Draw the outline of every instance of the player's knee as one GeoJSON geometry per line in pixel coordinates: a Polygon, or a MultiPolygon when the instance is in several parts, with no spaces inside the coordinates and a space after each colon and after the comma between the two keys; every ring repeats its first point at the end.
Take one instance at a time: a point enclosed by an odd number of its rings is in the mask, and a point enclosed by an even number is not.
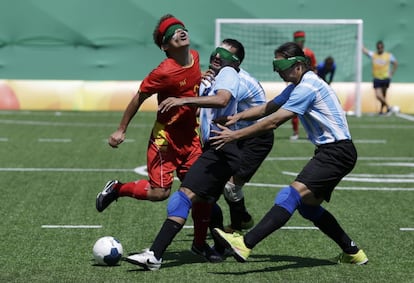
{"type": "Polygon", "coordinates": [[[148,191],[148,195],[147,196],[150,201],[154,201],[154,202],[167,200],[170,195],[171,189],[172,188],[156,188],[148,191]]]}
{"type": "Polygon", "coordinates": [[[188,196],[185,193],[181,191],[175,191],[171,196],[168,202],[167,207],[167,213],[168,217],[179,217],[185,219],[187,219],[189,212],[190,208],[191,210],[192,203],[188,196]]]}
{"type": "Polygon", "coordinates": [[[241,200],[244,196],[242,188],[242,186],[233,184],[234,183],[228,182],[227,182],[224,188],[223,192],[225,199],[231,202],[237,202],[241,200]]]}
{"type": "Polygon", "coordinates": [[[322,206],[318,205],[319,206],[312,206],[303,204],[298,207],[298,211],[301,215],[303,217],[313,222],[314,222],[318,221],[324,212],[325,210],[322,206]]]}
{"type": "Polygon", "coordinates": [[[296,209],[300,206],[301,202],[301,198],[299,193],[297,190],[290,186],[286,187],[284,187],[277,195],[274,203],[279,206],[284,208],[291,214],[293,214],[296,209]]]}

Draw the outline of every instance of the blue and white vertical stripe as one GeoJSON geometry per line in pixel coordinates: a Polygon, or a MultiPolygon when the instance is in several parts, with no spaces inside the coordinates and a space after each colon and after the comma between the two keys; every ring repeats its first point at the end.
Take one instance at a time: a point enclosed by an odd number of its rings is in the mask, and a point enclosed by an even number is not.
{"type": "MultiPolygon", "coordinates": [[[[200,122],[201,134],[203,143],[208,142],[208,138],[212,136],[211,129],[220,130],[213,122],[214,119],[221,117],[227,116],[231,116],[237,113],[237,99],[236,99],[238,91],[240,79],[238,73],[234,68],[230,67],[223,67],[220,71],[216,76],[214,81],[212,82],[211,86],[207,87],[203,86],[203,84],[200,85],[200,96],[209,96],[216,95],[218,90],[226,90],[230,92],[232,96],[227,106],[223,108],[201,108],[200,113],[200,122]]],[[[235,125],[228,127],[233,130],[237,127],[235,125]]]]}
{"type": "Polygon", "coordinates": [[[281,107],[297,114],[302,124],[308,135],[309,140],[316,145],[320,145],[334,142],[342,140],[350,140],[351,136],[345,114],[338,98],[332,88],[312,71],[307,71],[300,82],[293,90],[288,101],[281,107]]]}
{"type": "MultiPolygon", "coordinates": [[[[263,88],[259,82],[253,77],[249,73],[242,69],[241,68],[239,73],[240,79],[240,83],[238,92],[237,97],[237,112],[242,112],[252,107],[258,106],[266,103],[266,97],[265,92],[263,88]]],[[[250,121],[242,120],[237,122],[237,128],[241,128],[246,127],[256,122],[257,121],[250,121]]]]}

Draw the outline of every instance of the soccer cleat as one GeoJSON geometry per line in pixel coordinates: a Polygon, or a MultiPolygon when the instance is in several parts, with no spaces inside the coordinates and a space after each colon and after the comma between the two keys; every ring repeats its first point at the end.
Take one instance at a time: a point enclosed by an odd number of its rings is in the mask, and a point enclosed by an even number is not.
{"type": "Polygon", "coordinates": [[[121,183],[117,180],[112,180],[107,182],[103,190],[97,195],[96,200],[96,209],[100,212],[101,212],[107,208],[113,201],[117,200],[118,196],[118,192],[115,188],[115,184],[121,183]]]}
{"type": "Polygon", "coordinates": [[[359,265],[363,265],[368,263],[368,259],[366,255],[362,249],[361,249],[355,254],[348,254],[343,252],[338,256],[335,259],[337,263],[347,263],[359,265]]]}
{"type": "Polygon", "coordinates": [[[193,242],[191,249],[191,252],[196,255],[199,255],[203,257],[208,261],[212,263],[216,263],[224,261],[223,260],[223,259],[219,254],[218,252],[217,252],[213,249],[206,243],[201,247],[197,247],[193,242]]]}
{"type": "Polygon", "coordinates": [[[233,252],[233,257],[239,262],[245,262],[250,254],[251,250],[251,249],[247,248],[245,244],[244,245],[244,240],[243,236],[237,233],[230,234],[223,231],[217,228],[213,228],[213,234],[220,242],[223,245],[227,248],[230,248],[233,252]]]}
{"type": "MultiPolygon", "coordinates": [[[[241,230],[248,230],[254,226],[254,221],[252,217],[250,220],[246,222],[242,221],[241,224],[241,230]]],[[[238,230],[233,228],[231,224],[224,227],[224,231],[227,233],[232,233],[236,232],[237,233],[242,234],[242,232],[238,230]]]]}
{"type": "Polygon", "coordinates": [[[297,134],[292,134],[294,135],[290,136],[290,140],[293,141],[295,141],[299,139],[299,135],[297,134]]]}
{"type": "Polygon", "coordinates": [[[150,249],[145,249],[142,253],[136,254],[131,255],[125,258],[125,261],[129,262],[129,263],[137,265],[142,267],[146,270],[155,271],[160,269],[162,262],[162,258],[158,260],[159,259],[155,259],[154,252],[149,250],[150,249]]]}

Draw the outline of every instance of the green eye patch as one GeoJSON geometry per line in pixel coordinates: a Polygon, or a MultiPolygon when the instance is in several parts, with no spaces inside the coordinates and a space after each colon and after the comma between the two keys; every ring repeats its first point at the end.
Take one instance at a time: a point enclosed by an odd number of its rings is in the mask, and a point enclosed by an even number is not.
{"type": "Polygon", "coordinates": [[[240,62],[240,60],[237,56],[226,49],[221,47],[217,47],[212,53],[210,59],[210,61],[214,59],[218,53],[220,55],[220,59],[226,61],[228,61],[238,63],[240,62]]]}
{"type": "Polygon", "coordinates": [[[175,33],[175,32],[177,29],[181,29],[187,31],[184,26],[183,26],[179,24],[175,24],[175,25],[170,26],[166,31],[163,37],[162,43],[165,44],[167,44],[171,39],[175,33]]]}
{"type": "Polygon", "coordinates": [[[306,58],[301,56],[293,56],[295,57],[291,57],[284,59],[274,59],[273,62],[273,70],[276,72],[284,71],[288,69],[298,62],[306,62],[306,58]]]}

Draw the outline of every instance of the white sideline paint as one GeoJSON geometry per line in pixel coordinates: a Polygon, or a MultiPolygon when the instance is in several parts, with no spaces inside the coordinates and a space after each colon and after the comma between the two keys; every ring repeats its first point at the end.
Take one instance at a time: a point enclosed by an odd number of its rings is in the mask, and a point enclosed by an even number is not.
{"type": "Polygon", "coordinates": [[[0,140],[0,142],[7,142],[8,140],[8,138],[1,137],[0,140]]]}
{"type": "MultiPolygon", "coordinates": [[[[364,182],[379,183],[414,183],[414,179],[412,175],[413,174],[411,174],[406,175],[402,174],[398,176],[402,178],[398,178],[392,177],[386,174],[381,175],[379,174],[374,174],[370,177],[369,174],[362,174],[362,176],[361,176],[357,174],[348,174],[347,176],[342,179],[342,181],[364,182]]],[[[297,176],[298,173],[294,172],[284,171],[282,171],[282,174],[292,176],[297,176]]]]}
{"type": "Polygon", "coordinates": [[[102,225],[42,225],[41,228],[45,228],[60,229],[97,229],[102,228],[102,225]]]}
{"type": "Polygon", "coordinates": [[[403,231],[414,231],[414,228],[401,228],[398,230],[403,231]]]}

